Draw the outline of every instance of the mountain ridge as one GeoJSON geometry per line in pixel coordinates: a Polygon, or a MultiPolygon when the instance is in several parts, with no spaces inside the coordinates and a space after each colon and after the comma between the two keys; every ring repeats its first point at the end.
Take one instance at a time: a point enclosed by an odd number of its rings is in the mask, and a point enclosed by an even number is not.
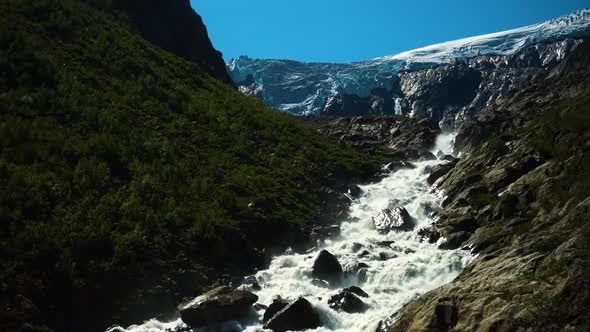
{"type": "MultiPolygon", "coordinates": [[[[487,44],[477,45],[478,37],[474,37],[462,40],[434,45],[426,48],[443,48],[434,59],[431,53],[424,52],[424,48],[395,55],[361,62],[347,63],[338,63],[300,62],[288,60],[260,60],[243,57],[230,61],[227,66],[232,79],[243,92],[256,91],[255,95],[269,106],[281,111],[298,115],[323,115],[330,98],[350,95],[361,98],[371,97],[373,89],[384,89],[389,93],[395,94],[399,74],[403,73],[435,68],[442,65],[449,65],[456,61],[467,61],[476,57],[486,55],[494,57],[503,55],[507,57],[534,45],[552,43],[569,38],[573,39],[590,35],[590,10],[586,9],[557,19],[524,28],[493,34],[496,38],[484,35],[487,44]],[[419,61],[413,61],[411,55],[413,51],[419,61]],[[456,51],[448,45],[457,46],[456,51]]],[[[380,114],[395,114],[396,110],[390,108],[380,114]]],[[[353,115],[373,114],[369,109],[353,115]]],[[[411,114],[411,107],[406,107],[403,114],[411,114]]],[[[394,99],[400,96],[390,96],[394,99]]]]}

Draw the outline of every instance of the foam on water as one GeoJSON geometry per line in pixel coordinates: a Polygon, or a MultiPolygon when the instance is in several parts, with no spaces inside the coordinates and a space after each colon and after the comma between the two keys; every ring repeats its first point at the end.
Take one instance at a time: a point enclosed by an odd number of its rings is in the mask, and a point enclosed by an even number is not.
{"type": "MultiPolygon", "coordinates": [[[[433,190],[426,182],[430,168],[441,160],[415,162],[415,169],[399,170],[377,183],[361,186],[364,194],[352,203],[348,216],[341,226],[341,235],[337,238],[325,239],[306,253],[296,253],[289,251],[273,259],[268,269],[258,272],[256,277],[262,289],[255,292],[259,297],[259,303],[269,305],[277,295],[290,300],[304,295],[319,311],[324,326],[314,331],[360,331],[375,330],[380,321],[385,320],[407,303],[424,293],[452,281],[472,258],[467,252],[458,250],[439,250],[435,244],[420,242],[417,235],[418,230],[432,223],[427,206],[438,210],[443,199],[441,193],[433,190]],[[347,277],[342,287],[357,285],[370,295],[365,300],[370,307],[363,313],[350,314],[331,310],[327,304],[328,298],[339,290],[317,286],[312,281],[311,273],[314,260],[322,249],[328,250],[337,257],[344,269],[353,264],[361,262],[368,265],[366,281],[360,283],[356,277],[347,277]],[[415,220],[417,227],[411,232],[381,234],[372,228],[372,217],[384,209],[403,205],[415,220]],[[380,254],[395,258],[380,260],[380,254]],[[365,249],[369,254],[359,255],[365,249]]],[[[253,332],[262,330],[261,322],[262,310],[243,322],[229,322],[225,325],[205,328],[195,331],[219,331],[237,329],[253,332]]],[[[184,326],[180,320],[168,323],[151,320],[145,324],[124,329],[117,327],[108,332],[154,332],[184,326]]],[[[454,135],[446,134],[438,137],[435,150],[451,155],[454,135]]],[[[252,291],[247,285],[241,287],[252,291]]]]}

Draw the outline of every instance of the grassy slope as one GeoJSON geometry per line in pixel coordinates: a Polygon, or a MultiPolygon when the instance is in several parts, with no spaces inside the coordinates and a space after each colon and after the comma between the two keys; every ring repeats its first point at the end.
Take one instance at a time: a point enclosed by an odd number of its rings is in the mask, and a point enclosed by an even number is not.
{"type": "MultiPolygon", "coordinates": [[[[246,259],[251,248],[269,245],[269,234],[298,230],[311,222],[318,209],[317,195],[323,176],[331,173],[341,177],[362,176],[372,173],[381,161],[336,144],[280,114],[271,110],[207,76],[196,66],[149,44],[115,18],[75,1],[63,0],[12,0],[0,2],[0,223],[1,290],[6,301],[17,294],[23,294],[42,310],[46,323],[61,330],[68,329],[64,322],[76,317],[81,320],[98,317],[98,306],[110,303],[114,294],[122,296],[137,287],[139,279],[160,274],[178,267],[191,268],[202,265],[225,264],[246,259]]],[[[17,328],[16,312],[5,311],[0,330],[17,328]]]]}

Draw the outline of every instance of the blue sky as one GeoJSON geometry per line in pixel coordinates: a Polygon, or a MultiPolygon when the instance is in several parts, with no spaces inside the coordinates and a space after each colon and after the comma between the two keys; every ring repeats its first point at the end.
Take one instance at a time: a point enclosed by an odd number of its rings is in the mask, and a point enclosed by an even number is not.
{"type": "Polygon", "coordinates": [[[214,0],[191,0],[192,6],[203,18],[215,47],[223,53],[226,61],[243,54],[256,58],[274,58],[306,61],[343,62],[359,61],[397,53],[432,44],[471,36],[500,31],[545,21],[590,6],[590,0],[395,0],[214,0]]]}

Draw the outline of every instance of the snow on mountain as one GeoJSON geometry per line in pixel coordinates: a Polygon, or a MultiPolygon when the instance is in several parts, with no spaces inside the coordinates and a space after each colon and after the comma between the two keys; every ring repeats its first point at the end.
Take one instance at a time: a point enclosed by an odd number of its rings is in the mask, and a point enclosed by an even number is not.
{"type": "Polygon", "coordinates": [[[376,88],[382,88],[391,91],[397,83],[397,74],[401,71],[412,71],[435,67],[442,64],[451,63],[457,59],[467,59],[482,55],[511,55],[531,45],[552,42],[568,38],[580,38],[590,36],[590,8],[549,21],[517,29],[447,42],[393,55],[367,61],[343,64],[333,63],[311,63],[283,60],[254,59],[244,56],[231,60],[227,67],[233,81],[237,83],[254,81],[258,95],[265,104],[278,110],[300,115],[319,114],[332,96],[353,95],[360,97],[369,97],[376,88]]]}

